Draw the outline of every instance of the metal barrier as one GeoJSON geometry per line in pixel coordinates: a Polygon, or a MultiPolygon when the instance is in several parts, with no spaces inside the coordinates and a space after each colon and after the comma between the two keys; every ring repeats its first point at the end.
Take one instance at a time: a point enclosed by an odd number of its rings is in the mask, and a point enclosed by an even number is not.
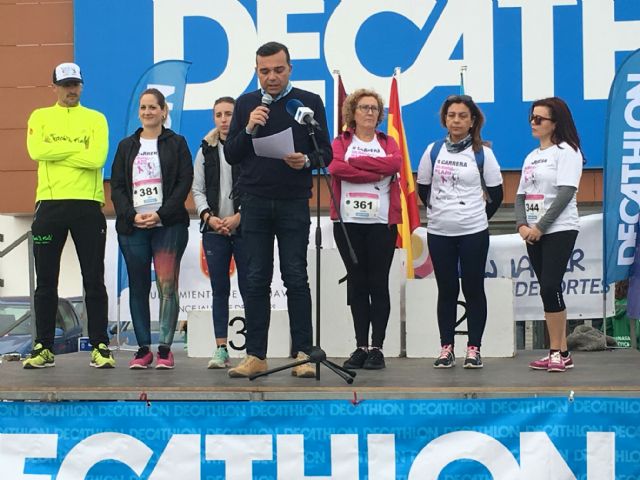
{"type": "MultiPolygon", "coordinates": [[[[29,280],[29,293],[30,305],[32,341],[36,340],[36,327],[34,301],[35,285],[35,261],[33,251],[33,236],[31,231],[27,231],[7,247],[4,249],[0,250],[0,258],[2,258],[15,249],[26,240],[28,245],[28,258],[29,280]]],[[[4,279],[0,277],[0,287],[4,287],[4,279]]]]}

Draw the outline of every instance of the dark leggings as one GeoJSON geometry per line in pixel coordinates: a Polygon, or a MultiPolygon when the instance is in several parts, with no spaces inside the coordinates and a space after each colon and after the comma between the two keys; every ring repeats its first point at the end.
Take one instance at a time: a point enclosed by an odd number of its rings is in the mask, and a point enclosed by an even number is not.
{"type": "Polygon", "coordinates": [[[95,201],[85,200],[47,200],[38,202],[32,228],[37,284],[34,300],[37,336],[34,343],[41,343],[46,349],[53,349],[58,305],[58,282],[62,252],[69,232],[73,239],[81,270],[88,320],[88,332],[91,345],[96,348],[100,343],[109,344],[107,332],[108,314],[108,299],[104,281],[104,259],[106,240],[106,222],[99,203],[95,201]]]}
{"type": "Polygon", "coordinates": [[[529,257],[540,286],[541,296],[545,313],[563,312],[566,308],[562,293],[562,281],[579,232],[575,230],[566,230],[543,235],[538,242],[526,245],[529,257]]]}
{"type": "Polygon", "coordinates": [[[485,270],[489,244],[489,234],[487,230],[472,234],[459,236],[445,236],[428,233],[428,246],[434,269],[438,290],[437,314],[441,340],[441,345],[449,345],[454,343],[457,303],[460,288],[459,277],[462,281],[462,289],[465,299],[467,308],[468,346],[474,346],[480,348],[487,317],[487,304],[484,287],[485,270]],[[458,272],[458,264],[460,268],[460,276],[458,272]]]}
{"type": "Polygon", "coordinates": [[[382,348],[390,312],[389,273],[394,254],[397,229],[395,225],[346,223],[345,226],[357,258],[358,264],[353,266],[344,234],[339,223],[334,223],[334,236],[339,252],[347,270],[349,286],[349,302],[353,318],[357,347],[368,346],[382,348]],[[372,337],[369,345],[369,332],[370,326],[372,337]]]}

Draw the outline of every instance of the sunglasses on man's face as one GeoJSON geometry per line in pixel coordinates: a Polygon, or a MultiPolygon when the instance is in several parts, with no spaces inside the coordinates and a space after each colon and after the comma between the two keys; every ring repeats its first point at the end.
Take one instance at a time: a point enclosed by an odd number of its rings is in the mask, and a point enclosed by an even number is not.
{"type": "Polygon", "coordinates": [[[530,115],[529,119],[530,123],[532,123],[537,126],[537,125],[541,125],[543,121],[553,121],[553,119],[545,117],[543,117],[539,115],[530,115]]]}

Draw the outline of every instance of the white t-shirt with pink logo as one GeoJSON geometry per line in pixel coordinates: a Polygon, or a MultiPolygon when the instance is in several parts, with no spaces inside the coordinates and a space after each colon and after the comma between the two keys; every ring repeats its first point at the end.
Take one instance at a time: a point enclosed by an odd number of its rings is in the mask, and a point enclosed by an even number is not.
{"type": "MultiPolygon", "coordinates": [[[[583,160],[581,153],[574,150],[568,143],[564,142],[559,145],[554,145],[543,150],[538,148],[532,151],[526,158],[524,162],[517,194],[525,195],[525,205],[528,225],[533,225],[539,221],[552,204],[557,195],[558,187],[567,186],[578,188],[582,172],[583,160]]],[[[579,216],[577,207],[576,194],[545,233],[550,233],[569,230],[579,230],[579,216]]]]}
{"type": "MultiPolygon", "coordinates": [[[[342,180],[341,187],[340,212],[345,222],[370,224],[377,223],[387,224],[390,199],[390,188],[392,177],[384,177],[381,181],[370,183],[353,183],[342,180]]],[[[362,156],[375,157],[385,157],[386,153],[376,138],[370,141],[363,141],[354,135],[352,140],[345,153],[345,161],[348,162],[350,158],[362,156]]]]}
{"type": "MultiPolygon", "coordinates": [[[[421,159],[418,170],[417,183],[424,185],[431,185],[430,207],[427,211],[428,224],[427,228],[430,233],[447,236],[457,236],[478,233],[488,228],[488,221],[485,210],[486,204],[474,152],[471,146],[459,153],[450,153],[443,144],[432,169],[431,154],[433,143],[428,146],[421,159]]],[[[485,182],[488,187],[493,187],[503,184],[500,167],[491,148],[484,146],[484,162],[483,169],[485,182]]]]}
{"type": "Polygon", "coordinates": [[[150,213],[155,212],[161,207],[163,199],[162,178],[161,167],[158,154],[157,139],[146,139],[140,138],[140,148],[133,162],[132,182],[133,206],[137,213],[150,213]]]}

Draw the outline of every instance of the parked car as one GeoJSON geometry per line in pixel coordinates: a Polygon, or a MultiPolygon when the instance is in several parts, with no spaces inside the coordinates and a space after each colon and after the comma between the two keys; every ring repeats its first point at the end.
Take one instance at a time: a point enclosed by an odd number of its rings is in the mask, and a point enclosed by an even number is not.
{"type": "MultiPolygon", "coordinates": [[[[32,341],[31,326],[32,320],[29,297],[6,297],[0,299],[0,355],[17,353],[24,357],[29,354],[32,348],[32,341]]],[[[60,298],[58,304],[53,352],[57,354],[74,352],[78,351],[78,340],[82,335],[82,327],[76,311],[68,300],[60,298]]]]}
{"type": "Polygon", "coordinates": [[[76,296],[74,297],[66,297],[73,307],[76,313],[80,323],[83,328],[84,335],[87,336],[87,323],[88,325],[86,307],[83,296],[76,296]]]}

